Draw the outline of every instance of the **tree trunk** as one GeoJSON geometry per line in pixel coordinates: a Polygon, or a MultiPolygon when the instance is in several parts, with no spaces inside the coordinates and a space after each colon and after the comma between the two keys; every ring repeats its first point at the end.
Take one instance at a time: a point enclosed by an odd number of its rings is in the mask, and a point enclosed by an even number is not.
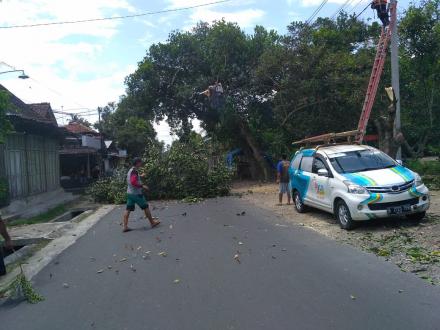
{"type": "Polygon", "coordinates": [[[377,128],[379,137],[379,149],[381,150],[393,158],[395,158],[397,153],[398,148],[400,145],[398,137],[402,134],[400,132],[396,132],[396,135],[394,135],[394,124],[396,111],[395,110],[395,106],[391,105],[388,109],[388,113],[379,117],[375,120],[375,124],[377,128]]]}
{"type": "Polygon", "coordinates": [[[260,173],[263,175],[263,179],[266,181],[270,180],[269,179],[266,163],[263,157],[261,156],[259,148],[258,149],[257,144],[247,126],[244,122],[240,122],[239,124],[240,128],[240,133],[252,151],[252,155],[258,165],[260,169],[260,173]]]}

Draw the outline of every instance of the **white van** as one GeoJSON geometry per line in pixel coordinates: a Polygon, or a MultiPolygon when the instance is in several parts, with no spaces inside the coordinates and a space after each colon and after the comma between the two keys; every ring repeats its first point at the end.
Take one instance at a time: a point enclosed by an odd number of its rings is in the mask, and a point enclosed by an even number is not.
{"type": "Polygon", "coordinates": [[[424,185],[419,175],[400,165],[386,154],[370,146],[345,144],[347,145],[334,145],[318,147],[314,149],[303,149],[297,152],[293,158],[289,169],[293,199],[296,210],[301,213],[305,211],[308,206],[317,208],[334,214],[342,229],[352,229],[358,221],[397,216],[404,216],[413,221],[420,221],[425,215],[430,203],[428,188],[424,185]]]}

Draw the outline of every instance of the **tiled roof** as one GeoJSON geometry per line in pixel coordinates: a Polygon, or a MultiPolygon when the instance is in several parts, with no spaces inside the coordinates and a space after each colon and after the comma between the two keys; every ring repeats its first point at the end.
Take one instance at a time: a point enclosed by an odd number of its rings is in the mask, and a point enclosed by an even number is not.
{"type": "Polygon", "coordinates": [[[52,121],[41,116],[36,112],[27,104],[22,101],[3,86],[0,83],[0,91],[3,91],[7,93],[9,97],[9,101],[11,105],[7,111],[7,115],[14,116],[25,119],[39,122],[44,123],[52,123],[52,121]]]}
{"type": "Polygon", "coordinates": [[[99,133],[94,130],[93,129],[82,124],[77,122],[70,122],[69,124],[64,126],[65,129],[71,133],[78,134],[91,134],[98,135],[99,133]]]}
{"type": "Polygon", "coordinates": [[[57,126],[57,122],[51,107],[50,103],[45,102],[43,103],[38,103],[28,104],[34,112],[35,112],[40,116],[48,120],[49,120],[57,126]]]}

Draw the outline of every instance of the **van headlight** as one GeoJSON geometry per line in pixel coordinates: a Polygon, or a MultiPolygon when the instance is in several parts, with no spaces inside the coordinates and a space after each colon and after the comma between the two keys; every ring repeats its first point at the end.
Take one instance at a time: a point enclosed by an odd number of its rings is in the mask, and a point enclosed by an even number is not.
{"type": "Polygon", "coordinates": [[[423,181],[420,175],[416,173],[415,174],[414,183],[416,188],[417,187],[423,185],[423,181]]]}
{"type": "Polygon", "coordinates": [[[367,190],[363,187],[355,184],[350,181],[344,181],[344,183],[347,187],[347,191],[350,193],[355,194],[366,194],[367,192],[367,190]]]}

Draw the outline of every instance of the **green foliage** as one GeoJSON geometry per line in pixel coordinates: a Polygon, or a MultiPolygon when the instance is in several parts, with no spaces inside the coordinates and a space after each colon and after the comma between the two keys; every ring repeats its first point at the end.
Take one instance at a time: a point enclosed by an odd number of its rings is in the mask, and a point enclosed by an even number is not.
{"type": "Polygon", "coordinates": [[[431,161],[411,160],[407,160],[405,163],[406,166],[412,170],[416,172],[422,176],[427,175],[440,175],[440,161],[431,161]]]}
{"type": "MultiPolygon", "coordinates": [[[[381,28],[377,21],[371,24],[342,12],[336,19],[319,18],[312,24],[293,22],[284,36],[257,25],[252,33],[247,34],[236,24],[223,21],[199,24],[190,31],[173,31],[166,42],[155,44],[150,47],[135,72],[126,78],[127,93],[118,104],[110,104],[102,109],[102,123],[99,129],[108,137],[116,140],[133,155],[141,153],[147,141],[154,141],[155,135],[151,124],[153,120],[166,120],[179,137],[186,137],[191,131],[191,120],[197,117],[209,137],[221,143],[224,149],[241,148],[257,162],[261,162],[258,156],[262,151],[276,158],[282,153],[289,153],[293,141],[307,136],[356,129],[373,63],[381,28]],[[224,89],[224,105],[214,108],[208,98],[200,93],[216,82],[221,82],[224,89]]],[[[440,45],[439,0],[425,0],[411,5],[399,19],[401,44],[399,52],[401,79],[402,129],[407,142],[404,152],[419,157],[427,151],[433,155],[440,150],[440,82],[440,45]]],[[[383,88],[391,85],[390,58],[388,55],[367,133],[376,133],[375,119],[386,113],[389,105],[383,88]]]]}
{"type": "Polygon", "coordinates": [[[126,181],[126,174],[127,170],[123,168],[118,168],[112,177],[104,178],[98,180],[98,181],[91,185],[87,192],[87,193],[93,197],[95,201],[105,203],[122,204],[126,202],[126,192],[127,188],[126,181]]]}
{"type": "MultiPolygon", "coordinates": [[[[192,134],[186,142],[174,142],[168,151],[163,151],[161,145],[151,144],[146,150],[143,158],[144,162],[140,172],[144,177],[144,183],[148,185],[149,189],[147,193],[149,199],[166,199],[203,198],[228,195],[230,188],[232,174],[223,163],[210,167],[209,162],[211,151],[199,135],[192,134]]],[[[101,180],[97,182],[89,189],[89,193],[99,202],[119,203],[125,201],[126,183],[126,174],[128,169],[120,169],[114,177],[101,180]]]]}
{"type": "Polygon", "coordinates": [[[228,195],[230,189],[231,175],[230,171],[225,167],[223,163],[209,168],[208,158],[210,155],[208,148],[202,140],[193,137],[185,143],[179,142],[174,142],[169,150],[163,153],[158,147],[147,148],[144,158],[144,164],[140,172],[144,173],[146,182],[150,190],[148,194],[150,198],[174,198],[181,199],[191,197],[202,198],[228,195]]]}
{"type": "Polygon", "coordinates": [[[0,91],[0,144],[3,144],[5,141],[6,135],[12,130],[12,126],[7,118],[6,112],[9,104],[8,97],[6,92],[0,91]]]}
{"type": "Polygon", "coordinates": [[[408,160],[405,165],[409,168],[417,173],[422,176],[424,183],[431,189],[440,190],[440,161],[432,161],[412,160],[408,160]]]}
{"type": "Polygon", "coordinates": [[[13,296],[18,297],[23,296],[26,300],[28,302],[32,304],[38,303],[39,302],[44,301],[44,297],[37,293],[34,289],[31,282],[25,277],[21,264],[20,267],[21,271],[20,273],[16,278],[12,284],[13,292],[13,296]]]}
{"type": "Polygon", "coordinates": [[[119,147],[127,150],[130,155],[138,155],[143,153],[146,143],[150,143],[155,140],[156,134],[150,120],[142,115],[138,115],[135,109],[131,106],[129,102],[123,99],[117,106],[115,103],[110,103],[106,106],[97,110],[101,112],[101,123],[95,124],[95,128],[102,132],[106,138],[117,141],[119,147]]]}

